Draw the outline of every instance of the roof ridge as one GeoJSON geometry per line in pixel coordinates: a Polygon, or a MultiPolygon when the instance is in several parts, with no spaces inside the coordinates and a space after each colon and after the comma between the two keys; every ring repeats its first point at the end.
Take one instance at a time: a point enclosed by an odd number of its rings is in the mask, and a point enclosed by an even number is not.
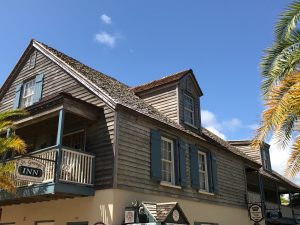
{"type": "Polygon", "coordinates": [[[171,76],[175,76],[181,73],[187,72],[193,70],[191,69],[186,69],[175,73],[164,76],[159,79],[156,79],[142,84],[138,85],[135,86],[130,88],[130,89],[134,89],[138,87],[144,86],[152,83],[155,82],[168,78],[173,77],[171,76]]]}
{"type": "Polygon", "coordinates": [[[106,76],[115,81],[120,83],[128,88],[130,88],[129,86],[123,83],[110,75],[108,75],[105,73],[99,71],[92,67],[87,65],[84,63],[83,63],[77,59],[74,58],[68,55],[63,52],[56,49],[42,42],[35,40],[37,39],[32,39],[32,41],[42,45],[47,48],[50,49],[51,49],[58,52],[58,53],[62,54],[71,59],[81,64],[86,67],[87,67],[94,71],[98,73],[100,73],[106,76]]]}
{"type": "MultiPolygon", "coordinates": [[[[85,78],[83,85],[95,92],[96,96],[100,97],[102,91],[108,98],[101,99],[108,104],[112,101],[116,105],[118,104],[124,107],[137,112],[150,118],[170,126],[196,138],[201,139],[205,139],[205,136],[211,139],[225,148],[234,154],[240,156],[257,164],[257,165],[261,165],[256,162],[250,157],[246,155],[240,150],[214,134],[202,127],[203,134],[199,135],[185,128],[184,127],[168,117],[160,111],[147,103],[137,95],[134,92],[131,88],[119,81],[86,65],[75,59],[39,41],[33,40],[33,44],[36,41],[36,45],[43,49],[47,53],[54,56],[65,65],[61,65],[71,68],[71,71],[67,71],[76,79],[79,79],[79,75],[85,78]],[[93,90],[93,86],[98,87],[93,90]]],[[[184,73],[193,70],[189,69],[181,72],[184,73]]],[[[180,72],[176,72],[173,76],[180,74],[180,72]]]]}

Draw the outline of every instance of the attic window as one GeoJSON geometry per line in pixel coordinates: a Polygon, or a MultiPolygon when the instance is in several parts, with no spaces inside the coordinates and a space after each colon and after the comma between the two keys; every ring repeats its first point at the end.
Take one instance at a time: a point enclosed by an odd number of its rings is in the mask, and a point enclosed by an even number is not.
{"type": "Polygon", "coordinates": [[[190,96],[186,94],[184,94],[184,122],[188,124],[193,126],[195,125],[194,112],[194,99],[190,96]]]}
{"type": "Polygon", "coordinates": [[[31,54],[29,61],[29,63],[28,68],[31,69],[35,67],[36,60],[37,54],[35,51],[33,54],[31,54]]]}

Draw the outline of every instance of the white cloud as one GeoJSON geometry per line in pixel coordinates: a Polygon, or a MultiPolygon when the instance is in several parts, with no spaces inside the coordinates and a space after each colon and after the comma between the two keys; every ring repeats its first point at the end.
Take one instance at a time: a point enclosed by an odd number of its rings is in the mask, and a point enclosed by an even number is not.
{"type": "Polygon", "coordinates": [[[112,22],[111,16],[110,18],[108,15],[104,14],[102,14],[101,17],[100,16],[102,22],[106,24],[111,24],[112,22]]]}
{"type": "Polygon", "coordinates": [[[242,127],[242,124],[240,120],[236,118],[235,118],[225,121],[222,122],[223,127],[224,127],[230,131],[234,132],[235,131],[241,127],[242,127]]]}
{"type": "MultiPolygon", "coordinates": [[[[270,145],[270,156],[272,167],[272,169],[279,173],[283,175],[284,174],[284,170],[286,167],[286,166],[291,150],[290,150],[292,142],[285,148],[283,150],[279,145],[278,147],[277,141],[273,135],[269,143],[270,145]]],[[[296,177],[289,179],[294,182],[300,185],[300,175],[297,175],[296,177]]]]}
{"type": "Polygon", "coordinates": [[[108,33],[104,31],[103,32],[96,34],[95,39],[98,42],[112,48],[115,46],[116,42],[117,39],[121,37],[117,35],[113,35],[108,33]]]}
{"type": "Polygon", "coordinates": [[[226,140],[226,136],[215,128],[216,127],[210,126],[209,126],[205,128],[218,136],[223,139],[226,140]]]}
{"type": "Polygon", "coordinates": [[[216,115],[208,110],[201,110],[201,120],[202,126],[206,128],[212,132],[216,134],[224,139],[226,139],[226,134],[225,136],[224,132],[234,132],[243,127],[242,123],[239,119],[235,118],[229,119],[230,120],[218,121],[218,120],[216,115]]]}
{"type": "Polygon", "coordinates": [[[213,133],[224,139],[226,139],[226,135],[221,132],[222,128],[222,127],[221,123],[218,122],[216,116],[211,112],[207,110],[201,110],[201,122],[203,127],[204,127],[213,133]]]}

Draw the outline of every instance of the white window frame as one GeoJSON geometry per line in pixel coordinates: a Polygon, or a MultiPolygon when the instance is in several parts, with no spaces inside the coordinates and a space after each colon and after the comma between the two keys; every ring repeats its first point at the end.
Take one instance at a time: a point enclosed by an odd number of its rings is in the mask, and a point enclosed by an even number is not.
{"type": "MultiPolygon", "coordinates": [[[[162,176],[162,183],[166,184],[175,185],[175,178],[174,161],[174,145],[173,140],[170,139],[165,137],[161,137],[161,141],[163,141],[167,142],[171,144],[171,161],[166,159],[161,158],[161,164],[163,165],[163,163],[170,163],[171,165],[171,182],[165,180],[164,181],[162,176]]],[[[162,145],[161,147],[161,152],[162,150],[162,145]]],[[[163,168],[163,167],[162,165],[162,170],[163,168]]]]}
{"type": "Polygon", "coordinates": [[[198,152],[198,164],[199,168],[198,172],[199,174],[199,178],[201,181],[201,177],[200,174],[204,174],[205,176],[205,189],[201,189],[199,186],[199,192],[209,192],[209,188],[208,175],[208,168],[207,153],[199,151],[198,152]],[[204,156],[205,170],[206,171],[202,170],[201,170],[199,158],[201,157],[199,156],[204,156]]]}
{"type": "Polygon", "coordinates": [[[184,116],[183,114],[184,118],[184,122],[189,125],[194,126],[195,126],[195,109],[194,98],[185,93],[184,94],[184,116]],[[192,123],[189,122],[191,121],[186,121],[186,115],[185,117],[186,110],[188,113],[192,113],[192,123]],[[190,109],[189,107],[186,107],[186,99],[190,99],[192,103],[192,108],[194,109],[190,109]]]}
{"type": "Polygon", "coordinates": [[[29,80],[23,84],[23,88],[21,98],[21,107],[26,107],[31,106],[34,102],[34,96],[35,92],[34,94],[35,88],[35,80],[34,78],[30,80],[29,80]],[[33,93],[28,94],[28,91],[27,94],[26,92],[26,88],[30,89],[28,87],[29,84],[32,84],[31,88],[33,89],[32,92],[33,93]],[[29,103],[25,104],[27,99],[30,98],[31,98],[31,101],[29,103]],[[26,94],[26,95],[25,96],[25,92],[26,94]]]}

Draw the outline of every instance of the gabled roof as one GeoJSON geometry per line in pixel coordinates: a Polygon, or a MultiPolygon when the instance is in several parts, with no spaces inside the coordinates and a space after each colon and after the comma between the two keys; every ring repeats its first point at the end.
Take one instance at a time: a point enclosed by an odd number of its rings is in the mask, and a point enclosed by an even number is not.
{"type": "Polygon", "coordinates": [[[145,207],[151,215],[158,223],[162,223],[166,222],[167,219],[171,212],[175,209],[176,209],[180,212],[180,216],[182,216],[184,220],[188,223],[189,223],[184,213],[177,202],[158,203],[148,202],[142,202],[142,204],[141,205],[145,207]]]}
{"type": "Polygon", "coordinates": [[[160,79],[156,80],[131,88],[135,93],[139,93],[150,90],[154,88],[160,87],[167,84],[173,83],[178,81],[187,75],[191,75],[201,96],[203,95],[202,91],[196,79],[192,69],[187,69],[189,70],[185,70],[169,75],[168,75],[160,79]]]}
{"type": "Polygon", "coordinates": [[[109,106],[114,109],[118,105],[127,109],[131,110],[172,127],[202,140],[208,140],[237,155],[260,167],[261,165],[253,160],[253,159],[235,147],[229,144],[224,140],[220,138],[216,135],[204,128],[202,128],[202,133],[199,135],[186,129],[182,126],[166,116],[155,108],[148,104],[142,99],[137,96],[128,86],[111,77],[100,72],[55,49],[35,40],[32,40],[10,75],[9,76],[0,90],[0,99],[1,99],[17,75],[18,70],[32,49],[33,47],[42,53],[77,80],[84,86],[101,99],[109,106]]]}
{"type": "MultiPolygon", "coordinates": [[[[252,156],[257,162],[261,162],[260,149],[255,149],[251,148],[251,140],[234,140],[232,141],[227,141],[232,145],[233,145],[237,147],[248,155],[252,156]],[[257,157],[253,157],[256,153],[257,157]]],[[[267,178],[271,179],[275,181],[286,185],[295,189],[300,190],[300,186],[299,186],[291,181],[280,174],[273,170],[269,171],[265,170],[262,166],[259,171],[261,175],[267,178]]],[[[269,144],[264,142],[262,148],[270,148],[270,146],[269,144]]]]}

